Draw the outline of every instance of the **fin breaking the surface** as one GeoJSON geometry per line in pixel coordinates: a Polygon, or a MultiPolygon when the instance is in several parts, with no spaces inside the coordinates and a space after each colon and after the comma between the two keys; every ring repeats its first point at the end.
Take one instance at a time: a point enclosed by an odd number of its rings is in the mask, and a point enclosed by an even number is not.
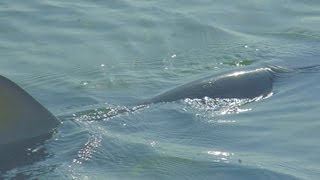
{"type": "Polygon", "coordinates": [[[40,136],[50,133],[59,125],[59,121],[45,108],[41,104],[25,91],[17,85],[8,79],[0,75],[0,146],[3,145],[13,143],[40,136]]]}

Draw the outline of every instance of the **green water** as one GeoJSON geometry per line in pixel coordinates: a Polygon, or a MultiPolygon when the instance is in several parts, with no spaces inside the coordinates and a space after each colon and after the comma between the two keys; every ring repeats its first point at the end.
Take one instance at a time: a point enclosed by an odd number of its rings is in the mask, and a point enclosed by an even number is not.
{"type": "Polygon", "coordinates": [[[243,102],[220,102],[218,109],[191,100],[168,103],[154,104],[133,113],[121,113],[111,118],[102,116],[112,110],[117,112],[128,108],[124,105],[140,101],[201,76],[248,66],[281,65],[287,67],[300,67],[319,64],[320,40],[320,2],[309,0],[232,1],[228,0],[221,1],[195,0],[180,1],[88,0],[69,1],[51,0],[40,1],[2,0],[0,6],[0,73],[18,83],[31,94],[63,122],[54,137],[44,144],[49,155],[36,162],[12,169],[2,174],[5,178],[16,177],[51,179],[236,179],[316,179],[320,176],[319,151],[318,139],[319,135],[319,76],[318,72],[297,74],[281,77],[275,83],[272,97],[247,104],[243,102]],[[98,116],[96,109],[108,108],[98,116]],[[95,118],[103,121],[87,121],[95,118]]]}

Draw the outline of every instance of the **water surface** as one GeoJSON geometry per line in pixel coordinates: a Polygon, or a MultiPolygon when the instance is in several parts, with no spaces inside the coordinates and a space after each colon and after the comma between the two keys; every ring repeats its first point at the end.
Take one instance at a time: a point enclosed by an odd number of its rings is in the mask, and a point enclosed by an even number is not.
{"type": "Polygon", "coordinates": [[[128,105],[146,99],[173,87],[203,76],[248,66],[279,65],[291,68],[319,64],[320,40],[320,1],[282,0],[258,1],[248,0],[236,2],[231,0],[217,1],[200,0],[176,1],[93,0],[89,1],[35,0],[2,0],[0,4],[0,74],[15,81],[37,99],[63,122],[55,135],[39,148],[45,150],[45,155],[36,161],[1,173],[2,178],[79,179],[317,179],[320,175],[319,150],[319,89],[319,72],[293,73],[276,79],[272,96],[261,100],[216,99],[196,100],[188,99],[170,103],[153,104],[128,113],[128,105]]]}

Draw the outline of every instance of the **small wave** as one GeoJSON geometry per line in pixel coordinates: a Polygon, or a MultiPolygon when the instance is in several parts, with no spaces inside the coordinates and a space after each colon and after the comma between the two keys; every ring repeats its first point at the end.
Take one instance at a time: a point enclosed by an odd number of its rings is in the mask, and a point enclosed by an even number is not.
{"type": "Polygon", "coordinates": [[[192,99],[186,98],[183,102],[186,106],[183,111],[197,111],[196,115],[199,116],[209,117],[213,117],[231,114],[236,114],[249,111],[253,110],[250,108],[241,108],[241,105],[242,106],[249,103],[270,97],[272,94],[268,95],[270,96],[262,97],[262,96],[251,99],[240,99],[234,98],[226,99],[212,98],[206,97],[202,99],[192,99]]]}
{"type": "Polygon", "coordinates": [[[82,111],[77,113],[75,113],[72,115],[75,121],[79,122],[83,122],[83,121],[87,122],[98,121],[107,121],[119,115],[123,115],[125,114],[137,112],[142,109],[148,107],[147,105],[142,105],[131,107],[111,105],[107,105],[107,107],[100,108],[82,111]]]}

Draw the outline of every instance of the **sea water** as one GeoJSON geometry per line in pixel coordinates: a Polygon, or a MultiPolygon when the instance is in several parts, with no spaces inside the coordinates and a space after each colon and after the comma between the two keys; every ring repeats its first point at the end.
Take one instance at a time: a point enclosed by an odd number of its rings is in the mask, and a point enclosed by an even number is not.
{"type": "Polygon", "coordinates": [[[310,70],[302,73],[291,73],[275,78],[273,90],[269,97],[260,99],[184,99],[176,102],[152,104],[141,107],[135,107],[128,105],[147,99],[176,86],[207,75],[253,66],[278,65],[288,68],[295,68],[320,64],[320,0],[275,0],[263,1],[245,0],[241,1],[177,0],[163,1],[147,0],[1,0],[0,5],[0,73],[19,84],[62,121],[55,134],[43,144],[29,151],[32,155],[41,149],[47,153],[35,161],[1,172],[1,179],[198,179],[318,179],[320,175],[320,123],[319,119],[320,105],[319,72],[310,70]]]}

